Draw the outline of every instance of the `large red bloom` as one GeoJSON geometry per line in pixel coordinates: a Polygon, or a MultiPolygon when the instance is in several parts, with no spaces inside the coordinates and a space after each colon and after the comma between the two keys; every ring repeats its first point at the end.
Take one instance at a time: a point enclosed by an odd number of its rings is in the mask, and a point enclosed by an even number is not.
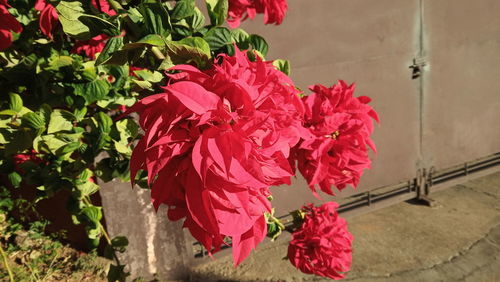
{"type": "Polygon", "coordinates": [[[84,54],[89,58],[94,59],[96,58],[96,54],[101,52],[104,48],[106,43],[106,41],[109,37],[105,34],[101,34],[94,37],[89,40],[81,41],[77,41],[73,47],[71,51],[72,53],[77,54],[84,54]]]}
{"type": "Polygon", "coordinates": [[[171,220],[185,218],[184,227],[211,252],[217,252],[226,236],[232,238],[234,263],[239,264],[265,237],[267,229],[264,213],[270,211],[269,186],[289,183],[293,172],[288,161],[291,147],[295,146],[308,132],[302,125],[304,110],[297,91],[288,77],[273,67],[271,63],[259,60],[251,62],[245,53],[238,51],[234,57],[221,55],[222,62],[205,71],[201,71],[189,65],[179,65],[172,69],[180,72],[170,75],[171,84],[163,88],[165,92],[145,98],[132,107],[128,112],[139,112],[140,124],[145,134],[134,150],[131,160],[131,176],[133,180],[139,168],[147,170],[149,180],[152,184],[152,197],[155,208],[164,203],[169,207],[168,215],[171,220]]]}
{"type": "Polygon", "coordinates": [[[7,8],[9,6],[7,0],[0,0],[0,50],[4,50],[8,48],[12,43],[13,39],[12,32],[20,33],[23,29],[21,24],[17,20],[17,19],[10,14],[7,8]]]}
{"type": "Polygon", "coordinates": [[[264,14],[264,24],[281,24],[285,16],[287,9],[288,9],[287,0],[230,0],[229,3],[228,20],[227,20],[230,27],[235,28],[239,26],[241,22],[247,18],[253,19],[257,13],[264,14]]]}
{"type": "Polygon", "coordinates": [[[316,183],[324,193],[332,194],[331,185],[335,185],[340,190],[350,184],[356,187],[364,169],[369,168],[371,163],[368,154],[367,145],[375,151],[375,146],[370,137],[373,130],[372,118],[378,121],[377,113],[368,104],[371,99],[365,96],[353,97],[354,85],[349,86],[341,81],[329,89],[319,84],[310,88],[314,93],[302,99],[306,108],[306,126],[315,137],[303,141],[297,150],[298,168],[307,181],[314,194],[316,183]]]}
{"type": "Polygon", "coordinates": [[[343,272],[349,271],[352,260],[352,244],[353,236],[348,232],[346,222],[343,218],[339,217],[336,211],[338,205],[333,202],[329,202],[319,207],[315,207],[311,204],[302,208],[306,213],[304,221],[301,227],[294,231],[288,249],[288,257],[291,263],[302,272],[309,274],[313,274],[334,279],[342,279],[344,276],[343,272]]]}
{"type": "Polygon", "coordinates": [[[46,0],[38,0],[35,4],[35,10],[41,11],[40,16],[39,23],[40,29],[42,33],[51,39],[53,39],[53,32],[59,21],[57,12],[54,6],[46,2],[46,0]]]}

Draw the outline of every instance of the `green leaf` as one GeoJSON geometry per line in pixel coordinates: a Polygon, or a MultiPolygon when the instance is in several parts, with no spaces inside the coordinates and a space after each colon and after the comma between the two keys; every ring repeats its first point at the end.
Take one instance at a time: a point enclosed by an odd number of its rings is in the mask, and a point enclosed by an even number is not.
{"type": "Polygon", "coordinates": [[[20,174],[16,172],[11,172],[8,176],[10,182],[14,188],[18,188],[21,182],[22,182],[22,178],[20,174]]]}
{"type": "Polygon", "coordinates": [[[87,196],[91,195],[95,193],[99,190],[100,186],[92,182],[88,181],[88,178],[86,182],[82,184],[76,185],[77,189],[81,192],[82,196],[87,196]]]}
{"type": "Polygon", "coordinates": [[[177,43],[187,45],[193,47],[194,47],[200,50],[209,58],[211,55],[210,47],[209,45],[203,38],[199,37],[191,37],[189,38],[185,38],[179,41],[177,41],[177,43]]]}
{"type": "Polygon", "coordinates": [[[157,34],[161,35],[165,37],[169,35],[172,29],[169,13],[161,3],[143,3],[139,5],[139,10],[143,17],[146,28],[149,34],[157,34]]]}
{"type": "MultiPolygon", "coordinates": [[[[85,229],[87,234],[88,239],[90,239],[90,242],[89,242],[92,248],[94,248],[98,245],[98,241],[101,235],[101,231],[99,227],[97,226],[91,226],[87,225],[85,229]]],[[[97,225],[96,222],[95,225],[97,225]]]]}
{"type": "Polygon", "coordinates": [[[80,40],[88,40],[91,36],[89,27],[87,26],[79,20],[79,17],[83,15],[84,11],[81,1],[61,1],[56,7],[57,12],[59,16],[59,21],[61,24],[65,33],[76,38],[80,40]]]}
{"type": "Polygon", "coordinates": [[[65,67],[70,66],[72,65],[74,61],[72,57],[68,56],[53,56],[55,57],[51,57],[49,61],[49,67],[45,69],[48,70],[60,71],[59,70],[59,69],[65,67]]]}
{"type": "Polygon", "coordinates": [[[98,225],[100,221],[102,218],[102,209],[101,207],[93,206],[88,206],[82,209],[82,213],[89,221],[98,225]]]}
{"type": "Polygon", "coordinates": [[[142,48],[150,46],[157,46],[161,47],[165,46],[165,41],[162,36],[161,36],[157,34],[149,34],[144,37],[138,41],[136,42],[128,43],[123,46],[122,50],[128,50],[133,49],[142,48]]]}
{"type": "Polygon", "coordinates": [[[0,135],[4,135],[6,133],[11,136],[4,136],[6,140],[5,151],[5,155],[14,154],[14,153],[23,151],[31,147],[33,141],[33,137],[28,131],[24,130],[17,130],[9,132],[6,132],[2,130],[0,135]]]}
{"type": "Polygon", "coordinates": [[[14,116],[18,113],[16,111],[10,110],[2,110],[4,111],[0,111],[0,115],[14,116]]]}
{"type": "Polygon", "coordinates": [[[64,141],[57,138],[54,135],[50,134],[48,135],[44,135],[40,137],[35,138],[35,140],[33,140],[33,145],[34,149],[40,152],[41,152],[43,148],[45,148],[51,153],[55,155],[57,150],[67,144],[68,143],[64,141]]]}
{"type": "Polygon", "coordinates": [[[138,124],[132,119],[123,119],[116,122],[116,128],[120,135],[120,140],[127,141],[128,141],[128,138],[134,138],[137,136],[139,128],[138,124]]]}
{"type": "Polygon", "coordinates": [[[273,61],[273,65],[279,70],[286,74],[286,75],[290,75],[290,71],[291,71],[290,67],[290,63],[288,60],[278,59],[273,61]]]}
{"type": "Polygon", "coordinates": [[[43,116],[45,121],[49,120],[50,118],[51,112],[52,114],[52,109],[50,105],[44,103],[44,104],[41,105],[39,109],[39,113],[43,116]]]}
{"type": "Polygon", "coordinates": [[[100,237],[100,230],[98,229],[96,229],[92,231],[96,232],[95,233],[95,235],[91,235],[94,237],[87,237],[91,240],[88,241],[89,248],[92,249],[96,249],[99,245],[101,240],[100,237]]]}
{"type": "Polygon", "coordinates": [[[87,107],[84,107],[80,109],[75,109],[74,111],[74,115],[77,121],[81,121],[86,116],[87,112],[87,107]]]}
{"type": "Polygon", "coordinates": [[[84,14],[80,16],[79,15],[78,20],[79,20],[89,28],[92,34],[92,36],[97,35],[103,33],[110,36],[116,36],[120,35],[120,29],[114,24],[106,20],[99,17],[92,15],[84,14]]]}
{"type": "Polygon", "coordinates": [[[167,52],[172,63],[175,64],[188,64],[194,61],[200,68],[204,68],[208,63],[211,56],[210,47],[206,41],[199,37],[193,37],[191,38],[186,38],[180,41],[174,42],[169,42],[167,45],[167,52]]]}
{"type": "Polygon", "coordinates": [[[194,14],[195,2],[195,0],[179,0],[181,1],[177,1],[171,15],[172,19],[180,20],[191,16],[194,14]]]}
{"type": "Polygon", "coordinates": [[[89,181],[87,180],[93,176],[93,172],[89,169],[87,168],[83,170],[78,177],[80,179],[76,180],[81,182],[82,183],[87,182],[89,181]]]}
{"type": "Polygon", "coordinates": [[[112,57],[113,53],[121,49],[123,45],[123,37],[113,37],[108,40],[103,50],[97,58],[94,65],[98,66],[107,62],[112,57]]]}
{"type": "Polygon", "coordinates": [[[110,164],[110,158],[105,158],[103,159],[97,163],[95,171],[96,176],[97,176],[102,180],[105,182],[109,182],[109,181],[113,180],[113,171],[110,164]]]}
{"type": "Polygon", "coordinates": [[[268,49],[268,45],[264,38],[258,35],[252,34],[249,38],[250,43],[253,47],[253,48],[261,53],[264,57],[267,55],[268,49]]]}
{"type": "Polygon", "coordinates": [[[81,96],[85,99],[87,105],[99,100],[103,99],[109,93],[110,85],[108,81],[101,79],[97,79],[87,83],[74,84],[72,85],[74,89],[74,94],[81,96]]]}
{"type": "Polygon", "coordinates": [[[128,146],[128,144],[116,141],[114,141],[115,149],[120,153],[126,156],[130,157],[132,153],[130,146],[128,146]]]}
{"type": "Polygon", "coordinates": [[[160,72],[155,71],[151,71],[147,69],[142,69],[144,70],[136,70],[134,73],[140,78],[145,81],[148,81],[153,83],[157,83],[161,81],[164,77],[160,72]]]}
{"type": "Polygon", "coordinates": [[[194,13],[187,21],[193,31],[197,30],[203,27],[205,23],[205,18],[202,12],[196,7],[195,6],[194,13]]]}
{"type": "Polygon", "coordinates": [[[22,118],[22,125],[25,126],[29,127],[38,131],[39,130],[43,132],[45,128],[45,121],[44,117],[36,113],[30,112],[31,113],[26,113],[22,118]]]}
{"type": "Polygon", "coordinates": [[[223,24],[226,20],[228,13],[228,6],[229,8],[228,0],[206,0],[207,8],[211,23],[211,24],[215,26],[219,26],[223,24]]]}
{"type": "Polygon", "coordinates": [[[111,126],[113,125],[113,121],[112,120],[108,115],[103,112],[98,112],[95,118],[96,118],[98,125],[98,127],[101,133],[108,134],[111,130],[111,126]]]}
{"type": "Polygon", "coordinates": [[[21,111],[23,107],[23,102],[21,97],[20,96],[20,95],[14,93],[10,93],[9,96],[10,99],[9,108],[13,111],[17,113],[21,111]]]}
{"type": "Polygon", "coordinates": [[[69,112],[62,110],[54,110],[51,114],[47,133],[49,134],[61,131],[68,131],[72,130],[73,126],[72,120],[74,119],[73,115],[69,112]]]}
{"type": "Polygon", "coordinates": [[[250,35],[245,31],[242,29],[239,28],[231,30],[231,35],[233,39],[236,43],[240,50],[245,50],[249,49],[250,46],[249,41],[250,35]]]}
{"type": "Polygon", "coordinates": [[[211,29],[205,34],[204,38],[205,40],[209,45],[212,50],[217,50],[225,46],[234,42],[231,36],[231,32],[227,28],[221,27],[216,27],[211,29]]]}
{"type": "Polygon", "coordinates": [[[65,145],[56,150],[56,155],[59,156],[74,152],[76,150],[80,148],[81,142],[72,142],[70,143],[65,145]]]}
{"type": "Polygon", "coordinates": [[[157,34],[151,34],[142,38],[137,42],[153,46],[163,46],[165,45],[165,41],[162,36],[161,36],[157,34]]]}

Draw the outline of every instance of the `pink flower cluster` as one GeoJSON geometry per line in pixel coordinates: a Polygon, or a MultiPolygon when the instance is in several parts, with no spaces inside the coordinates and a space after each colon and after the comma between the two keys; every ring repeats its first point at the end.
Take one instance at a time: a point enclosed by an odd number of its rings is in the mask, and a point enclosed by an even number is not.
{"type": "Polygon", "coordinates": [[[329,202],[319,207],[315,207],[311,204],[302,208],[306,213],[302,226],[293,233],[288,249],[288,257],[291,263],[302,272],[309,274],[313,274],[334,279],[342,279],[344,276],[343,272],[347,272],[350,268],[352,259],[352,244],[353,236],[348,232],[346,222],[343,218],[339,217],[336,208],[339,206],[333,202],[329,202]]]}
{"type": "Polygon", "coordinates": [[[270,211],[269,186],[290,183],[290,178],[294,173],[289,163],[290,149],[308,134],[301,122],[304,109],[291,80],[283,73],[275,69],[270,62],[250,61],[245,53],[237,51],[235,57],[221,56],[222,63],[204,72],[187,65],[176,66],[172,70],[181,71],[170,76],[172,84],[164,88],[165,92],[145,98],[128,110],[140,113],[140,124],[146,133],[133,152],[131,163],[131,178],[141,168],[147,170],[149,182],[153,182],[152,191],[153,204],[156,208],[163,203],[169,206],[168,216],[172,220],[186,218],[184,225],[209,251],[216,252],[223,243],[224,237],[231,237],[233,244],[233,255],[236,266],[266,237],[267,228],[264,213],[270,211]]]}
{"type": "Polygon", "coordinates": [[[281,24],[285,16],[286,12],[288,8],[287,0],[229,0],[229,6],[228,17],[227,22],[231,28],[237,28],[243,20],[248,19],[246,18],[254,19],[257,14],[264,14],[264,24],[281,24]]]}
{"type": "MultiPolygon", "coordinates": [[[[342,82],[333,88],[348,88],[350,96],[341,91],[322,91],[320,85],[311,89],[317,93],[302,99],[289,77],[275,68],[271,63],[258,59],[254,62],[249,59],[246,53],[237,50],[235,56],[221,55],[209,70],[202,71],[190,65],[179,65],[171,69],[176,74],[170,74],[170,84],[164,87],[164,92],[143,99],[126,111],[139,113],[141,126],[145,133],[135,148],[131,160],[131,176],[133,180],[140,169],[146,170],[152,190],[152,198],[155,209],[161,204],[168,205],[168,216],[172,221],[185,218],[184,225],[199,242],[211,253],[218,252],[226,237],[232,238],[234,265],[241,263],[266,236],[267,228],[264,213],[271,211],[269,187],[290,183],[290,177],[294,175],[295,161],[307,160],[305,164],[298,164],[302,171],[315,171],[319,163],[323,164],[322,155],[315,151],[320,140],[326,140],[333,156],[342,161],[347,158],[347,163],[341,167],[332,162],[325,163],[327,172],[331,166],[340,171],[349,169],[353,174],[350,181],[338,182],[334,173],[311,178],[305,175],[312,188],[316,179],[333,184],[355,183],[365,166],[356,166],[348,150],[361,151],[363,145],[372,143],[361,138],[371,131],[371,125],[366,129],[356,125],[358,118],[367,123],[371,122],[360,109],[366,100],[352,97],[352,91],[342,82]],[[320,102],[333,97],[338,100],[331,111],[320,102]],[[339,138],[324,137],[339,130],[339,138]]],[[[365,145],[363,159],[353,159],[364,164],[369,163],[365,145]]]]}
{"type": "Polygon", "coordinates": [[[378,114],[367,104],[372,100],[367,96],[353,97],[355,85],[348,86],[344,81],[339,81],[339,83],[330,88],[320,85],[310,87],[312,94],[302,98],[306,109],[305,124],[314,137],[302,142],[297,151],[298,169],[308,182],[311,189],[316,194],[315,185],[319,186],[323,192],[333,195],[331,185],[335,186],[340,190],[344,188],[349,184],[356,188],[364,169],[370,168],[371,162],[368,156],[367,145],[375,151],[375,146],[370,137],[373,131],[372,119],[379,121],[378,114]]]}

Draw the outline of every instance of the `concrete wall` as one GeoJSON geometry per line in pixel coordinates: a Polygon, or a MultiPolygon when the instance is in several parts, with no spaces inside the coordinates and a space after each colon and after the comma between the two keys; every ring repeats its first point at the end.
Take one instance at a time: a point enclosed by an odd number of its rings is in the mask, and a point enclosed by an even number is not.
{"type": "MultiPolygon", "coordinates": [[[[406,1],[394,0],[325,0],[305,1],[289,0],[289,13],[281,26],[263,26],[261,17],[242,26],[248,32],[263,35],[270,45],[269,59],[283,58],[291,60],[293,81],[303,89],[312,84],[321,83],[329,86],[339,79],[357,83],[357,94],[373,97],[373,105],[381,117],[381,125],[375,129],[374,138],[380,153],[373,155],[373,169],[367,172],[357,190],[347,189],[337,196],[344,197],[386,185],[390,185],[415,177],[417,169],[435,167],[440,169],[500,151],[500,2],[493,0],[468,1],[464,0],[410,0],[406,1]],[[413,59],[426,62],[421,76],[412,79],[413,59]]],[[[103,186],[101,193],[108,230],[113,235],[126,235],[132,243],[124,256],[134,274],[149,277],[156,273],[164,279],[183,279],[187,274],[187,266],[193,262],[190,235],[185,236],[179,223],[168,223],[163,211],[153,213],[148,190],[131,189],[129,184],[112,182],[103,186]]],[[[273,188],[277,213],[284,214],[307,202],[319,202],[311,194],[303,179],[298,177],[290,187],[273,188]]]]}

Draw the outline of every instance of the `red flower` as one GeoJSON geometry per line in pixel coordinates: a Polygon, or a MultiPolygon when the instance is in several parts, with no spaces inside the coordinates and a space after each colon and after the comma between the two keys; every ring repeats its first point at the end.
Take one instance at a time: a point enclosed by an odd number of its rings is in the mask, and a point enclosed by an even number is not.
{"type": "Polygon", "coordinates": [[[12,160],[14,164],[15,168],[16,171],[20,173],[24,173],[24,171],[21,167],[22,164],[26,162],[30,161],[34,163],[39,164],[43,162],[44,161],[37,156],[38,152],[33,149],[28,153],[16,154],[12,156],[12,160]]]}
{"type": "Polygon", "coordinates": [[[144,98],[126,112],[139,112],[140,124],[145,133],[133,152],[131,160],[131,180],[139,169],[146,169],[152,188],[152,197],[155,208],[164,203],[169,207],[168,217],[172,220],[185,218],[184,227],[211,252],[219,251],[225,237],[232,238],[234,263],[238,265],[265,237],[267,229],[264,213],[270,211],[269,186],[289,183],[293,172],[287,159],[291,148],[297,144],[303,135],[309,133],[302,126],[304,110],[297,91],[288,77],[274,68],[270,62],[257,61],[252,63],[244,52],[237,51],[234,57],[221,55],[222,62],[205,71],[201,71],[190,65],[180,65],[171,69],[180,73],[169,75],[172,83],[164,88],[165,92],[144,98]]]}
{"type": "Polygon", "coordinates": [[[55,28],[59,21],[57,12],[54,6],[46,2],[46,0],[38,0],[35,4],[35,9],[41,12],[39,21],[40,29],[42,33],[51,39],[53,39],[53,32],[55,28]]]}
{"type": "Polygon", "coordinates": [[[113,16],[117,14],[116,13],[110,6],[107,0],[99,0],[98,2],[95,0],[91,0],[92,5],[97,9],[101,8],[100,9],[100,11],[105,13],[109,15],[109,16],[113,16]]]}
{"type": "Polygon", "coordinates": [[[369,168],[371,163],[367,151],[367,145],[375,151],[375,146],[370,137],[373,130],[372,118],[378,121],[377,113],[368,105],[371,99],[365,96],[353,97],[354,85],[348,86],[342,81],[330,88],[319,85],[310,88],[314,93],[302,99],[306,108],[306,125],[314,137],[303,141],[297,151],[298,167],[302,175],[306,178],[311,189],[315,193],[315,185],[318,184],[322,191],[328,194],[332,194],[331,185],[335,185],[340,190],[350,184],[356,187],[364,169],[369,168]]]}
{"type": "Polygon", "coordinates": [[[23,29],[21,24],[17,20],[17,19],[10,14],[7,8],[9,6],[7,0],[0,0],[0,50],[4,50],[8,48],[12,43],[13,39],[12,32],[20,33],[23,29]]]}
{"type": "Polygon", "coordinates": [[[144,70],[148,70],[145,68],[143,68],[130,65],[129,68],[129,76],[132,76],[138,78],[137,73],[136,75],[135,71],[144,70]]]}
{"type": "Polygon", "coordinates": [[[301,227],[294,231],[288,249],[288,257],[291,263],[302,272],[309,274],[313,274],[334,279],[342,279],[344,276],[343,272],[349,271],[352,260],[352,235],[348,232],[346,222],[343,218],[339,217],[336,211],[338,205],[333,202],[329,202],[319,207],[315,207],[311,204],[302,208],[306,213],[304,221],[301,227]]]}
{"type": "Polygon", "coordinates": [[[257,13],[264,14],[264,24],[281,24],[285,16],[288,6],[286,0],[230,0],[229,3],[228,19],[228,23],[231,28],[235,28],[239,26],[241,22],[247,18],[253,19],[257,13]]]}
{"type": "Polygon", "coordinates": [[[96,54],[101,52],[104,48],[106,43],[106,41],[109,37],[103,34],[94,37],[89,40],[83,41],[77,41],[74,46],[71,52],[75,54],[85,54],[88,58],[95,59],[96,59],[96,54]]]}
{"type": "Polygon", "coordinates": [[[119,105],[117,109],[117,110],[122,112],[126,112],[128,108],[126,105],[119,105]]]}

